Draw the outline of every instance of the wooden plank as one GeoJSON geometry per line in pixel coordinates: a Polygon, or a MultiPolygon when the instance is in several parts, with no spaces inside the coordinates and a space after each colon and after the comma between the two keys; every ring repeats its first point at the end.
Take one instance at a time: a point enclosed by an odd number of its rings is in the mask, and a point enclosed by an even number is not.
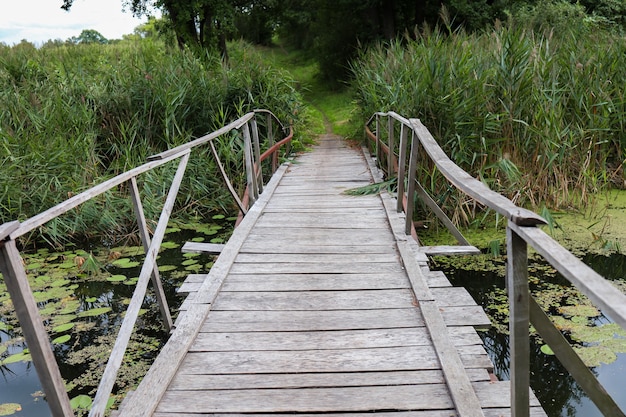
{"type": "Polygon", "coordinates": [[[264,331],[295,331],[336,330],[392,328],[423,326],[423,321],[420,312],[414,307],[402,309],[392,307],[388,309],[354,310],[304,311],[218,311],[212,310],[202,328],[201,332],[222,332],[243,331],[247,332],[264,331]]]}
{"type": "Polygon", "coordinates": [[[209,391],[199,397],[195,391],[167,391],[157,411],[169,413],[198,412],[222,412],[233,413],[268,412],[291,413],[297,412],[364,411],[386,409],[435,409],[450,408],[451,405],[445,384],[409,386],[391,386],[296,389],[232,390],[209,391]]]}
{"type": "Polygon", "coordinates": [[[255,264],[237,263],[232,266],[232,273],[237,274],[253,273],[264,274],[280,274],[315,273],[320,274],[343,273],[377,273],[398,272],[402,271],[402,266],[396,262],[349,264],[344,262],[310,263],[287,262],[275,264],[255,264]]]}
{"type": "Polygon", "coordinates": [[[429,288],[444,287],[448,287],[452,286],[452,285],[443,272],[439,271],[433,271],[427,270],[424,274],[427,284],[429,288]]]}
{"type": "Polygon", "coordinates": [[[276,254],[280,253],[287,254],[291,253],[294,254],[372,254],[389,253],[395,250],[395,244],[391,243],[385,244],[359,245],[343,245],[335,244],[321,245],[309,244],[309,242],[275,241],[268,245],[266,241],[265,243],[257,241],[247,241],[241,248],[240,253],[257,253],[276,254]]]}
{"type": "Polygon", "coordinates": [[[246,263],[259,264],[270,263],[274,264],[287,263],[302,263],[306,264],[311,263],[347,263],[351,264],[358,263],[395,263],[399,262],[399,258],[396,252],[389,252],[385,253],[381,253],[355,254],[351,253],[345,254],[305,254],[301,253],[293,254],[277,254],[273,253],[267,254],[258,254],[240,253],[234,262],[242,264],[246,263]]]}
{"type": "Polygon", "coordinates": [[[394,289],[409,288],[409,283],[404,274],[400,273],[352,274],[282,274],[278,275],[272,274],[231,274],[223,287],[223,291],[230,292],[246,292],[287,291],[320,291],[394,289]]]}
{"type": "Polygon", "coordinates": [[[7,222],[1,225],[0,226],[0,241],[4,241],[11,233],[18,229],[20,225],[19,221],[10,221],[12,222],[7,222]]]}
{"type": "Polygon", "coordinates": [[[474,306],[477,304],[466,289],[462,287],[445,287],[443,288],[432,288],[430,290],[438,306],[442,307],[455,306],[474,306]]]}
{"type": "MultiPolygon", "coordinates": [[[[309,373],[287,374],[222,374],[192,375],[180,374],[176,376],[168,389],[185,391],[196,390],[253,389],[282,388],[304,388],[327,387],[401,385],[440,384],[445,383],[442,371],[438,370],[422,370],[418,371],[367,372],[351,373],[309,373]]],[[[488,382],[490,377],[486,371],[477,369],[469,369],[468,374],[473,382],[481,381],[488,382]]]]}
{"type": "Polygon", "coordinates": [[[242,311],[249,310],[314,310],[321,311],[325,310],[354,309],[360,310],[367,309],[378,309],[382,307],[409,308],[416,305],[413,295],[409,290],[390,290],[333,291],[280,292],[222,292],[215,301],[213,309],[218,310],[242,311]]]}
{"type": "Polygon", "coordinates": [[[200,333],[189,351],[199,352],[265,350],[282,351],[314,350],[319,349],[348,349],[429,345],[431,341],[427,329],[415,327],[413,328],[354,330],[327,332],[327,331],[293,332],[264,332],[242,333],[200,333]]]}
{"type": "MultiPolygon", "coordinates": [[[[202,374],[209,373],[224,374],[275,373],[340,372],[356,372],[434,369],[440,369],[441,365],[433,346],[411,346],[403,347],[352,349],[332,349],[293,351],[253,351],[231,352],[189,352],[177,372],[183,374],[202,374]]],[[[464,366],[470,368],[488,368],[492,366],[486,354],[470,353],[459,355],[464,366]]],[[[450,380],[453,389],[459,381],[450,380]]]]}
{"type": "Polygon", "coordinates": [[[468,325],[483,329],[488,329],[493,325],[481,306],[476,305],[474,306],[457,306],[439,307],[439,310],[447,326],[466,326],[468,325]]]}
{"type": "Polygon", "coordinates": [[[205,253],[209,254],[218,255],[222,252],[225,246],[224,244],[219,244],[200,242],[186,242],[183,246],[181,250],[184,253],[205,253]]]}
{"type": "MultiPolygon", "coordinates": [[[[246,332],[200,333],[189,351],[213,351],[284,350],[290,351],[301,350],[328,349],[339,349],[406,346],[428,345],[432,343],[428,330],[424,327],[414,327],[410,328],[372,329],[332,331],[284,332],[246,332]]],[[[466,327],[459,331],[455,332],[453,342],[455,346],[482,346],[480,339],[472,328],[466,327]]],[[[483,352],[477,351],[467,351],[471,354],[483,352]]]]}
{"type": "Polygon", "coordinates": [[[476,255],[481,254],[481,251],[477,248],[473,246],[420,246],[419,251],[424,253],[430,256],[449,256],[472,255],[476,255]]]}

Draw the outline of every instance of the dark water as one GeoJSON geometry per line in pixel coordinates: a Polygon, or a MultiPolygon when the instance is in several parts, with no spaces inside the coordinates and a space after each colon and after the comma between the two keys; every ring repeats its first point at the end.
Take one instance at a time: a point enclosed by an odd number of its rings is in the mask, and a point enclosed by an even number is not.
{"type": "MultiPolygon", "coordinates": [[[[59,344],[52,346],[63,378],[67,382],[89,371],[89,361],[82,364],[68,364],[67,359],[70,351],[90,346],[100,337],[116,333],[122,320],[122,315],[128,306],[123,302],[131,297],[135,286],[105,281],[92,281],[88,279],[74,280],[78,285],[73,294],[81,303],[81,312],[94,307],[110,307],[112,312],[93,317],[82,318],[81,322],[92,322],[93,326],[89,330],[72,333],[72,340],[66,344],[59,344]]],[[[14,416],[33,417],[47,417],[51,415],[42,392],[42,388],[32,362],[20,362],[0,365],[0,405],[7,403],[19,403],[22,409],[14,416]]],[[[183,281],[180,277],[181,265],[186,260],[179,247],[160,251],[158,265],[177,265],[180,269],[160,273],[170,308],[173,313],[183,300],[184,296],[176,294],[176,289],[183,281]],[[172,278],[177,271],[179,276],[172,278]]],[[[148,339],[152,345],[161,345],[166,341],[167,336],[161,325],[162,321],[150,284],[143,307],[146,311],[138,320],[136,330],[148,339]]],[[[120,269],[109,265],[105,269],[112,274],[122,274],[132,278],[139,275],[141,265],[130,269],[120,269]]],[[[168,240],[182,244],[193,237],[193,233],[184,231],[167,236],[168,240]]],[[[4,331],[0,330],[0,345],[16,336],[13,330],[4,331]]],[[[71,398],[81,394],[88,394],[93,387],[76,387],[69,394],[71,398]]],[[[27,346],[22,343],[16,346],[12,345],[3,357],[22,351],[27,346]]],[[[140,359],[149,361],[155,356],[158,350],[145,352],[140,359]]],[[[200,255],[197,259],[204,265],[215,258],[208,255],[200,255]]],[[[142,261],[143,256],[136,256],[133,260],[142,261]]],[[[192,272],[207,273],[208,269],[192,272]]],[[[224,230],[231,229],[227,225],[224,230]]]]}
{"type": "MultiPolygon", "coordinates": [[[[576,381],[568,373],[555,356],[543,354],[540,349],[540,345],[535,338],[531,338],[530,379],[532,388],[549,417],[602,417],[603,415],[589,399],[576,381]]],[[[443,263],[442,268],[454,286],[465,286],[478,303],[484,306],[492,302],[489,296],[494,288],[504,289],[504,278],[498,273],[473,270],[459,267],[451,268],[443,263]]],[[[610,364],[602,364],[591,369],[605,389],[622,409],[626,411],[626,392],[623,387],[626,382],[626,354],[617,354],[618,359],[610,364]]],[[[494,371],[499,380],[509,380],[509,369],[510,357],[508,345],[508,335],[494,329],[484,332],[479,332],[494,366],[494,371]]],[[[626,278],[626,255],[615,254],[610,256],[588,255],[583,260],[600,274],[610,279],[626,278]]],[[[544,279],[566,285],[565,279],[551,276],[544,279]]],[[[608,318],[602,316],[601,321],[608,322],[608,318]]]]}

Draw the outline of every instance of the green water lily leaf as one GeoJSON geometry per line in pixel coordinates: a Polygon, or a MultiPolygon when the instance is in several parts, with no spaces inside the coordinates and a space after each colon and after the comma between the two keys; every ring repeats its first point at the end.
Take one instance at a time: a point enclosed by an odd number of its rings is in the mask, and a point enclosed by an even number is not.
{"type": "Polygon", "coordinates": [[[200,271],[202,269],[202,265],[195,263],[197,264],[190,265],[185,267],[185,270],[189,271],[194,272],[200,271]]]}
{"type": "Polygon", "coordinates": [[[546,344],[545,344],[540,347],[541,352],[542,352],[547,355],[553,355],[555,354],[551,348],[546,344]]]}
{"type": "Polygon", "coordinates": [[[178,248],[181,245],[177,243],[171,241],[161,242],[161,248],[170,249],[178,248]]]}
{"type": "Polygon", "coordinates": [[[12,326],[11,326],[4,322],[0,321],[0,331],[5,331],[5,332],[12,329],[12,326]]]}
{"type": "Polygon", "coordinates": [[[0,416],[9,416],[14,414],[17,412],[22,410],[22,408],[20,404],[16,403],[2,403],[4,404],[0,404],[0,416]]]}
{"type": "Polygon", "coordinates": [[[4,345],[0,345],[0,355],[4,354],[8,349],[8,347],[4,345]]]}
{"type": "Polygon", "coordinates": [[[170,271],[178,269],[177,268],[177,266],[171,265],[160,265],[157,269],[161,272],[166,272],[170,271]]]}
{"type": "Polygon", "coordinates": [[[41,263],[35,262],[27,265],[27,270],[34,270],[42,267],[43,264],[41,263]]]}
{"type": "Polygon", "coordinates": [[[80,312],[78,315],[80,317],[92,317],[101,315],[107,313],[113,309],[110,307],[99,307],[101,308],[96,308],[80,312]]]}
{"type": "Polygon", "coordinates": [[[190,240],[193,242],[202,242],[206,239],[203,237],[195,237],[190,240]]]}
{"type": "Polygon", "coordinates": [[[19,362],[28,362],[32,361],[32,358],[30,354],[25,351],[23,351],[9,356],[0,362],[0,364],[5,365],[6,365],[19,362]]]}
{"type": "Polygon", "coordinates": [[[128,278],[124,275],[118,274],[117,275],[113,275],[109,277],[106,278],[107,281],[112,282],[121,282],[126,280],[128,278]]]}
{"type": "Polygon", "coordinates": [[[165,230],[165,234],[174,233],[180,232],[181,230],[180,228],[176,227],[170,227],[165,230]]]}
{"type": "Polygon", "coordinates": [[[62,344],[68,342],[71,338],[71,336],[67,334],[58,337],[52,340],[52,344],[62,344]]]}
{"type": "Polygon", "coordinates": [[[217,214],[212,217],[212,219],[216,220],[220,220],[225,219],[225,216],[221,214],[217,214]]]}
{"type": "Polygon", "coordinates": [[[53,321],[56,326],[58,326],[69,323],[77,318],[77,315],[73,314],[58,314],[53,317],[53,321]]]}
{"type": "Polygon", "coordinates": [[[84,299],[86,300],[84,301],[91,303],[95,302],[97,301],[97,297],[89,297],[84,299]]]}
{"type": "Polygon", "coordinates": [[[61,325],[60,325],[53,328],[52,331],[55,333],[61,333],[71,329],[74,327],[74,323],[66,323],[61,325]]]}
{"type": "Polygon", "coordinates": [[[214,238],[209,241],[212,243],[224,243],[224,238],[214,238]]]}
{"type": "Polygon", "coordinates": [[[189,259],[182,262],[182,265],[185,266],[193,265],[198,263],[198,260],[193,259],[189,259]]]}
{"type": "Polygon", "coordinates": [[[137,266],[141,264],[139,263],[141,262],[133,261],[129,258],[120,258],[113,262],[113,264],[117,267],[125,269],[126,268],[132,268],[137,266]]]}
{"type": "Polygon", "coordinates": [[[60,279],[62,280],[57,280],[51,283],[50,286],[53,287],[61,287],[71,283],[71,281],[67,279],[60,279]]]}
{"type": "Polygon", "coordinates": [[[80,409],[81,410],[89,410],[92,404],[92,400],[89,396],[85,395],[78,395],[70,400],[70,404],[72,408],[72,409],[76,410],[80,409]]]}

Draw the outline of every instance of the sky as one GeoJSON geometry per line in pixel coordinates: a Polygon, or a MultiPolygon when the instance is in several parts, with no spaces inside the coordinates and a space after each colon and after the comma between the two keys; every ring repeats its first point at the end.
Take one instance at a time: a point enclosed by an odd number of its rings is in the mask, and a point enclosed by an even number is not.
{"type": "Polygon", "coordinates": [[[0,0],[0,42],[10,45],[14,45],[24,39],[37,45],[41,45],[48,40],[60,39],[64,41],[73,36],[79,36],[83,29],[94,29],[108,39],[121,39],[122,35],[132,33],[135,27],[145,22],[147,17],[139,19],[133,17],[131,11],[123,12],[123,0],[74,0],[74,4],[68,13],[60,8],[64,0],[0,0]]]}

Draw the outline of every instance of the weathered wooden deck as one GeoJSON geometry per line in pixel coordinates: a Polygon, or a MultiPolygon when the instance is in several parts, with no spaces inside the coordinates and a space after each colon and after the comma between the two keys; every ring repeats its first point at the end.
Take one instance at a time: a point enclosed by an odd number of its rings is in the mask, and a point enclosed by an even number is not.
{"type": "MultiPolygon", "coordinates": [[[[395,203],[389,195],[347,196],[342,191],[372,183],[373,178],[362,151],[333,136],[323,137],[313,151],[298,157],[295,163],[280,169],[232,237],[209,275],[191,275],[180,290],[189,292],[175,332],[137,391],[123,405],[119,415],[192,416],[223,414],[347,414],[376,412],[397,416],[510,416],[509,383],[492,381],[489,372],[492,365],[473,326],[489,326],[489,320],[465,289],[452,287],[442,272],[429,271],[425,254],[403,233],[404,216],[395,212],[395,203]]],[[[532,416],[545,415],[532,396],[532,416]]]]}

